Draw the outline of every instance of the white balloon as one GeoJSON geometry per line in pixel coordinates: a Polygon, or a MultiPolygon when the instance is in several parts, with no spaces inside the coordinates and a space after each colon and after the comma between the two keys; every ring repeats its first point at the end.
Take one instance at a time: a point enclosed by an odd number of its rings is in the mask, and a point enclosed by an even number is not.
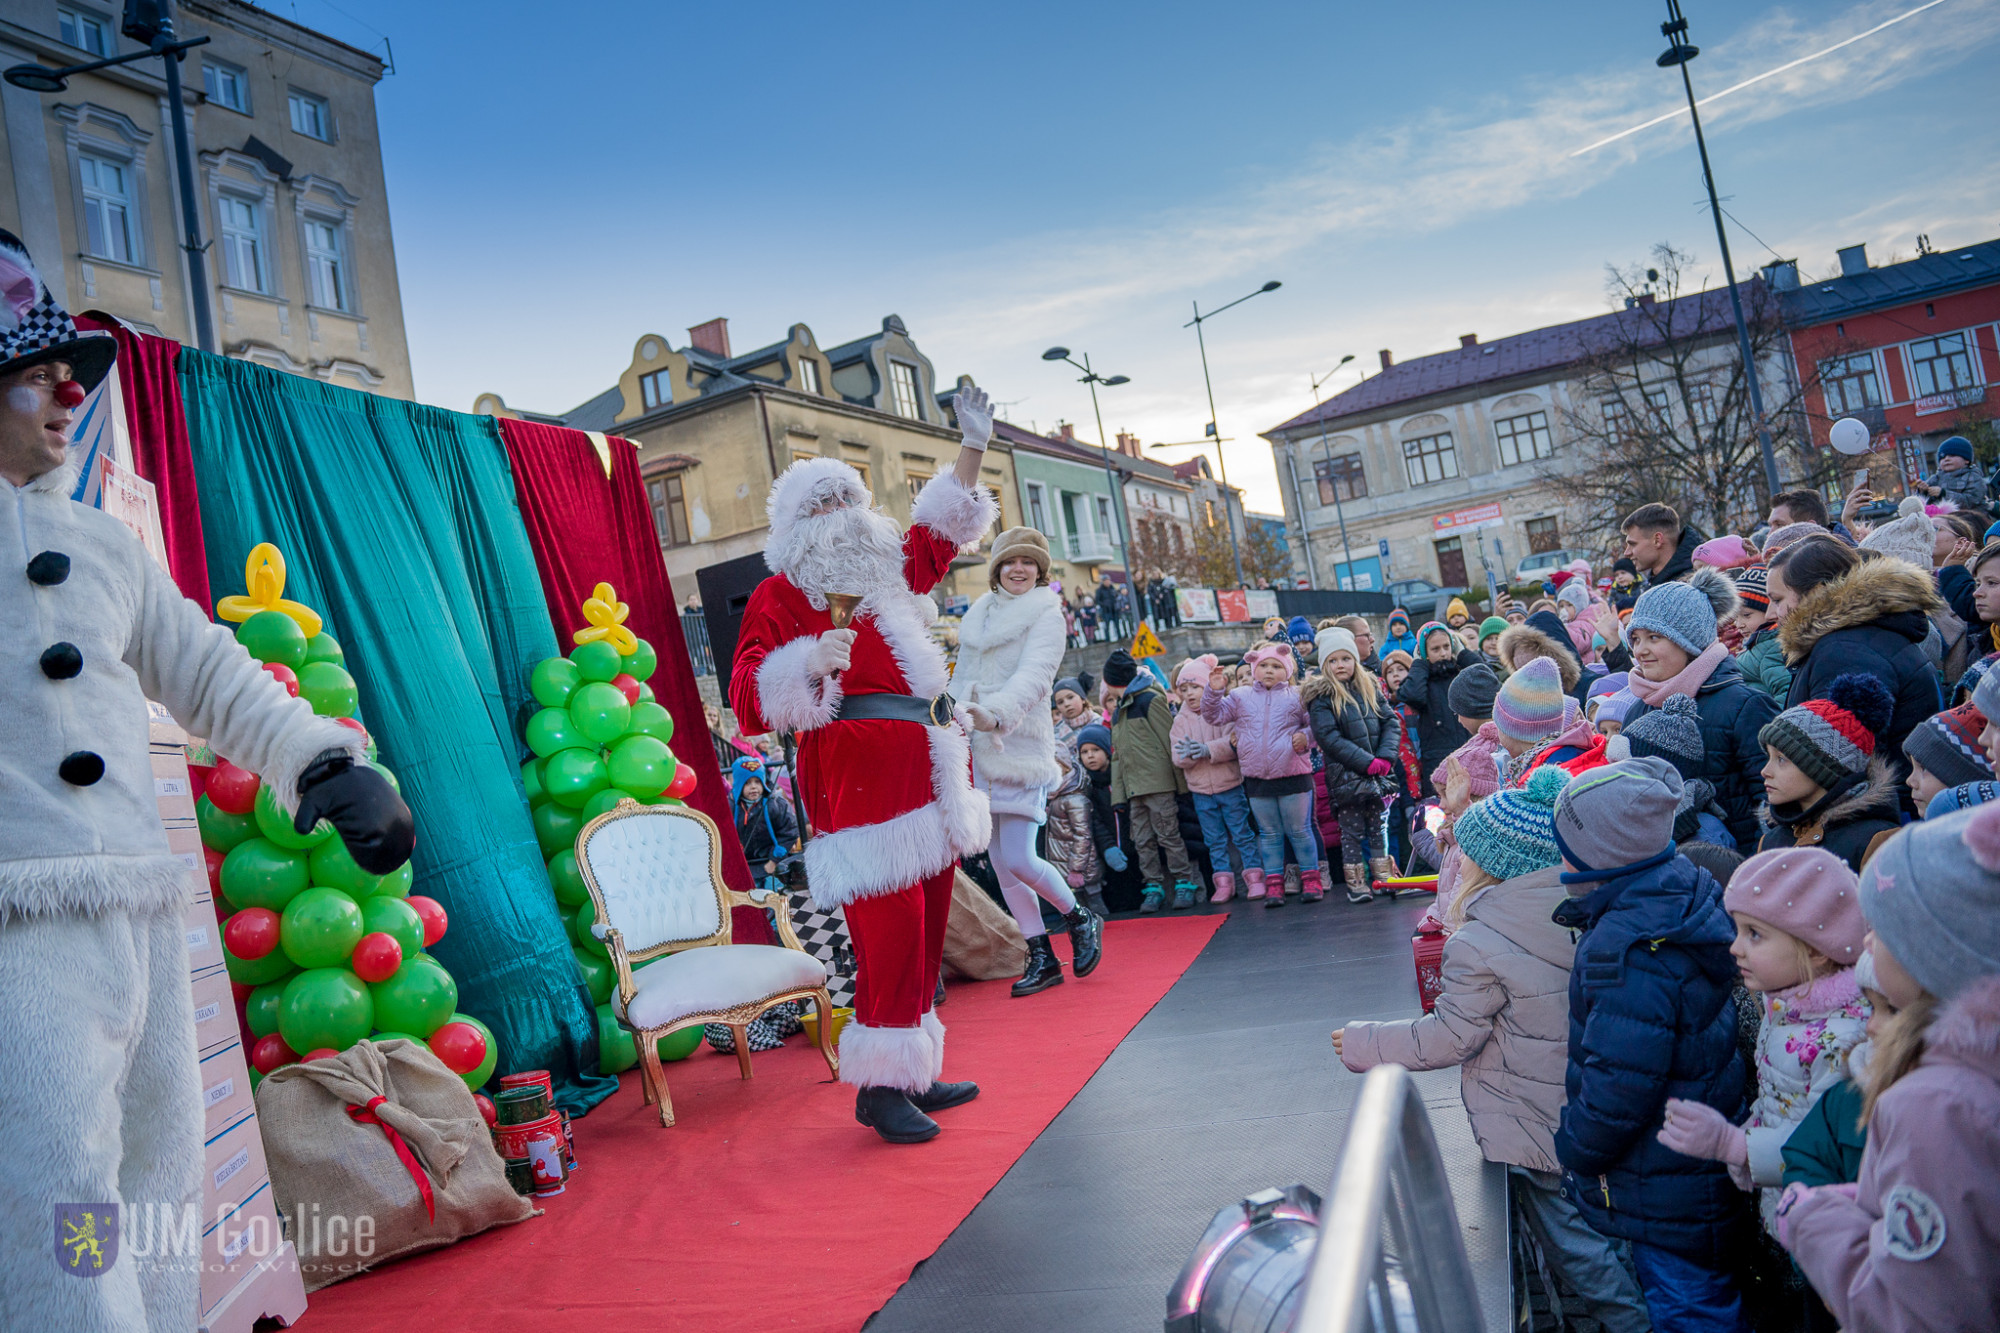
{"type": "Polygon", "coordinates": [[[1871,433],[1865,424],[1855,418],[1845,416],[1833,424],[1829,433],[1830,442],[1835,450],[1845,455],[1858,455],[1868,451],[1871,441],[1871,433]]]}

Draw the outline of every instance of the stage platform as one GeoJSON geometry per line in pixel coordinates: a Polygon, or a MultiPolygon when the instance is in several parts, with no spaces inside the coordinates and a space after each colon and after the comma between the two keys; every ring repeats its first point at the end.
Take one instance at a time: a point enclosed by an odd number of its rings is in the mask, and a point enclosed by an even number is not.
{"type": "MultiPolygon", "coordinates": [[[[1408,1017],[1418,1009],[1409,938],[1425,900],[1349,904],[1337,896],[1315,906],[1232,902],[1228,920],[1197,959],[997,1185],[871,1321],[867,1333],[1013,1333],[1032,1328],[1137,1333],[1162,1327],[1167,1292],[1214,1211],[1264,1187],[1300,1182],[1326,1190],[1362,1078],[1342,1068],[1328,1036],[1345,1019],[1408,1017]]],[[[1498,1169],[1481,1161],[1459,1100],[1457,1070],[1415,1074],[1443,1154],[1492,1333],[1506,1329],[1509,1287],[1504,1181],[1498,1169]]]]}

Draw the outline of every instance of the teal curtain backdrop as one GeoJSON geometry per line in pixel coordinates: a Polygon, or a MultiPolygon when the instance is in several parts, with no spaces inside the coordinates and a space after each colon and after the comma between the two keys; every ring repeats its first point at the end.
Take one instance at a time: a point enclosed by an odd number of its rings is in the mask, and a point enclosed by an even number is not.
{"type": "Polygon", "coordinates": [[[533,663],[559,651],[516,500],[506,452],[493,420],[379,397],[184,348],[180,371],[213,591],[217,597],[243,591],[243,562],[257,541],[272,541],[288,561],[287,596],[320,610],[358,684],[362,716],[416,817],[415,892],[436,898],[449,913],[449,930],[433,951],[458,982],[461,1010],[488,1022],[501,1044],[499,1071],[549,1069],[563,1107],[578,1114],[614,1092],[617,1082],[596,1073],[596,1019],[548,884],[519,777],[516,721],[533,663]]]}

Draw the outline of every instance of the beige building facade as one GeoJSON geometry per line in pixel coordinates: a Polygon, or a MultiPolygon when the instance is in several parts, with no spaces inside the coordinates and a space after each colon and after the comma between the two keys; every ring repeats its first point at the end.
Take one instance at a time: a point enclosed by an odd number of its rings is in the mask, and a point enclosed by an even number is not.
{"type": "MultiPolygon", "coordinates": [[[[241,0],[184,0],[175,10],[177,37],[210,36],[181,66],[208,273],[208,293],[219,352],[295,373],[402,398],[414,395],[375,111],[374,88],[386,71],[381,59],[241,0]]],[[[13,190],[0,190],[0,225],[23,238],[50,288],[74,311],[103,310],[146,331],[194,345],[196,341],[165,86],[158,59],[73,76],[64,92],[45,95],[0,85],[1,146],[13,190]]],[[[118,0],[0,0],[0,62],[68,66],[141,48],[120,33],[118,0]]]]}

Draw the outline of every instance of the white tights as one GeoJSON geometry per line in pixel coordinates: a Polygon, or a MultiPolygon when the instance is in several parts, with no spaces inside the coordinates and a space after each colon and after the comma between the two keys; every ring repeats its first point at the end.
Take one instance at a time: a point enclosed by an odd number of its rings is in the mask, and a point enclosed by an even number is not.
{"type": "Polygon", "coordinates": [[[1039,824],[1028,816],[995,812],[992,816],[993,829],[988,851],[1004,897],[1026,939],[1046,934],[1037,897],[1052,903],[1065,915],[1075,910],[1077,902],[1063,875],[1034,852],[1034,841],[1039,824]]]}

